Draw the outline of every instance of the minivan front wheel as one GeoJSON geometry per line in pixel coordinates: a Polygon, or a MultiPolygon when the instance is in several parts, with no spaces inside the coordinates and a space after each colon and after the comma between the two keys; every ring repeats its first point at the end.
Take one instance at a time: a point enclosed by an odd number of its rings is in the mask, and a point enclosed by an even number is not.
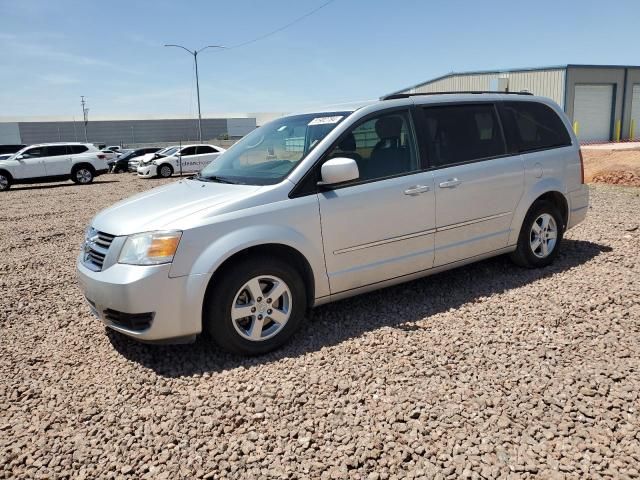
{"type": "Polygon", "coordinates": [[[562,218],[556,206],[551,202],[545,200],[534,203],[524,220],[519,237],[517,248],[511,255],[512,261],[521,266],[531,268],[539,268],[551,264],[557,255],[563,235],[563,227],[562,218]]]}
{"type": "Polygon", "coordinates": [[[216,277],[205,300],[203,324],[207,332],[220,347],[233,353],[248,355],[262,354],[278,348],[286,342],[300,326],[304,318],[307,300],[301,276],[294,268],[277,259],[267,259],[263,257],[249,257],[225,270],[216,277]]]}

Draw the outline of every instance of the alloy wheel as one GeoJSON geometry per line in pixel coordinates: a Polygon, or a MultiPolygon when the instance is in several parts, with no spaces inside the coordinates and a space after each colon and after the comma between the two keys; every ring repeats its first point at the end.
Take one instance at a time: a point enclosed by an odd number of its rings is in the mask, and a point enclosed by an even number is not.
{"type": "Polygon", "coordinates": [[[90,182],[92,178],[92,174],[89,170],[85,168],[82,168],[76,171],[76,177],[79,183],[84,184],[88,183],[90,182]]]}
{"type": "Polygon", "coordinates": [[[235,329],[244,339],[252,341],[263,341],[273,337],[281,331],[291,316],[292,302],[292,294],[286,283],[278,277],[267,275],[262,275],[253,278],[244,284],[236,294],[233,301],[230,314],[235,329]]]}
{"type": "Polygon", "coordinates": [[[551,214],[543,213],[534,221],[530,233],[530,247],[534,255],[539,258],[545,258],[552,253],[556,245],[558,233],[557,223],[551,214]]]}

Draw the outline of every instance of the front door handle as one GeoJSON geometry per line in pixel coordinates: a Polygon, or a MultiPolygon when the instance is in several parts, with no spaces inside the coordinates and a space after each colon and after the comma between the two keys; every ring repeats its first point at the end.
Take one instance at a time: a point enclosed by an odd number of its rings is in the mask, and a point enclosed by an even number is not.
{"type": "Polygon", "coordinates": [[[410,187],[404,191],[404,195],[414,196],[430,191],[430,187],[425,185],[417,185],[410,187]]]}
{"type": "Polygon", "coordinates": [[[439,183],[439,187],[442,188],[454,188],[461,184],[462,182],[456,178],[452,178],[444,182],[439,183]]]}

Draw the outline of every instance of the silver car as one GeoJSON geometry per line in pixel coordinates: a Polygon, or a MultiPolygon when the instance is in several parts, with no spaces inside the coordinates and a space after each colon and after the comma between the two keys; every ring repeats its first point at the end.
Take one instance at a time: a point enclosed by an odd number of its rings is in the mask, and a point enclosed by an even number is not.
{"type": "Polygon", "coordinates": [[[355,110],[312,113],[282,117],[250,133],[195,176],[129,198],[99,213],[90,224],[77,264],[79,282],[93,311],[108,327],[142,341],[185,342],[205,331],[226,351],[257,355],[280,347],[299,328],[311,307],[453,268],[507,252],[519,266],[544,268],[556,258],[564,232],[584,220],[588,207],[588,188],[584,185],[579,145],[562,110],[552,101],[527,94],[475,94],[397,95],[355,110]]]}

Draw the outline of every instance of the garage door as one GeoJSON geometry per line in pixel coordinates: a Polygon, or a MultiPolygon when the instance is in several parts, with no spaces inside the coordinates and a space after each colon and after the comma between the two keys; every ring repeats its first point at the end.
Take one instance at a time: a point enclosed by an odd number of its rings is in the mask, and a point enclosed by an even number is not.
{"type": "Polygon", "coordinates": [[[574,110],[574,122],[578,122],[578,136],[579,140],[584,142],[603,141],[607,141],[611,139],[612,116],[612,110],[614,86],[610,84],[575,85],[574,110]]]}
{"type": "Polygon", "coordinates": [[[631,119],[634,127],[632,132],[633,136],[632,140],[633,139],[640,139],[640,84],[634,84],[632,90],[632,98],[631,119]]]}

